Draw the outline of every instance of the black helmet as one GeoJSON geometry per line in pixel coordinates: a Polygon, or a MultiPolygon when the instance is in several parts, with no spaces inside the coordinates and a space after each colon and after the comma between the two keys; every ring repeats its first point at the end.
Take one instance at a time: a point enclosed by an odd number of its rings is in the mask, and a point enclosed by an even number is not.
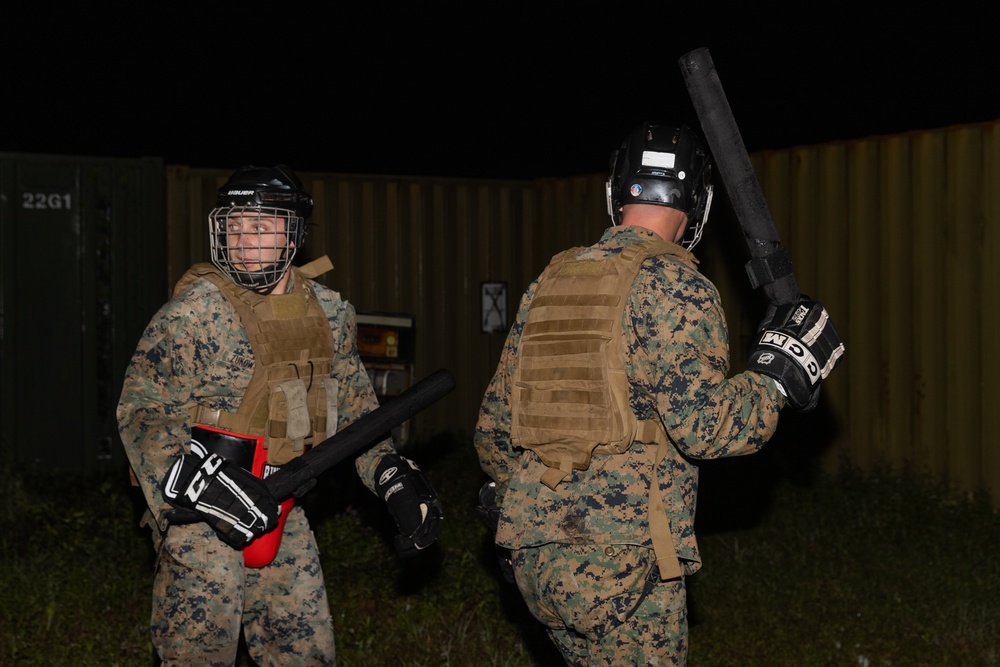
{"type": "Polygon", "coordinates": [[[623,205],[638,203],[668,206],[682,211],[688,215],[688,227],[681,242],[689,251],[700,240],[703,227],[707,219],[712,196],[710,155],[702,146],[696,134],[686,126],[675,127],[645,123],[635,129],[612,154],[610,163],[611,173],[606,186],[608,211],[616,225],[621,223],[623,205]]]}
{"type": "Polygon", "coordinates": [[[216,206],[209,214],[212,262],[238,285],[265,294],[270,293],[288,269],[297,250],[302,246],[306,233],[306,221],[312,212],[313,201],[292,169],[285,165],[278,165],[271,168],[261,168],[250,165],[239,168],[218,191],[216,206]],[[241,221],[248,216],[255,216],[259,219],[283,221],[284,226],[277,234],[258,234],[256,242],[250,245],[257,248],[265,247],[273,252],[272,262],[250,270],[239,261],[234,262],[230,256],[230,225],[238,217],[241,221]]]}
{"type": "MultiPolygon", "coordinates": [[[[300,179],[289,166],[279,164],[271,168],[263,168],[250,165],[239,168],[218,191],[216,207],[249,207],[253,208],[266,207],[285,209],[293,212],[304,221],[310,217],[313,209],[313,198],[304,190],[300,179]]],[[[304,239],[306,231],[304,224],[299,227],[295,242],[298,247],[304,239]]]]}

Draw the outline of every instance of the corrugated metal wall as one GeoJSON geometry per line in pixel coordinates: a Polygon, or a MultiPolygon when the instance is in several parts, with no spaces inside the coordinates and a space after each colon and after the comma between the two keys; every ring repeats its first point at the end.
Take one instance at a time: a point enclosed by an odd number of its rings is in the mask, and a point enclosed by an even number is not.
{"type": "MultiPolygon", "coordinates": [[[[1000,122],[756,153],[751,158],[781,237],[792,253],[801,290],[823,300],[848,346],[846,360],[824,385],[821,408],[802,419],[788,419],[803,446],[817,450],[828,468],[845,460],[866,469],[881,464],[929,471],[967,490],[984,489],[1000,500],[1000,451],[991,412],[999,391],[987,380],[1000,370],[1000,359],[991,339],[998,319],[994,289],[1000,269],[1000,195],[995,187],[1000,169],[1000,122]]],[[[418,435],[444,430],[471,432],[483,391],[496,365],[504,335],[480,333],[480,282],[507,282],[510,318],[524,289],[556,251],[595,241],[609,222],[604,196],[604,174],[530,182],[481,181],[301,173],[316,202],[314,226],[306,243],[306,259],[329,253],[336,269],[322,279],[362,311],[409,313],[416,318],[416,377],[446,366],[455,375],[458,390],[417,417],[414,432],[418,435]]],[[[702,271],[719,286],[730,327],[733,371],[742,371],[752,333],[766,306],[761,293],[749,291],[742,267],[747,253],[721,188],[699,252],[702,271]]],[[[193,262],[208,258],[205,214],[213,206],[215,190],[232,171],[167,167],[169,285],[193,262]]]]}
{"type": "Polygon", "coordinates": [[[883,464],[929,472],[967,491],[986,490],[1000,506],[1000,440],[992,413],[998,404],[997,376],[1000,366],[995,340],[998,321],[997,291],[1000,249],[1000,123],[993,122],[761,153],[751,157],[778,228],[796,263],[796,273],[803,292],[817,295],[828,307],[849,349],[845,361],[824,387],[827,406],[841,427],[828,454],[828,463],[841,458],[866,469],[883,464]]]}

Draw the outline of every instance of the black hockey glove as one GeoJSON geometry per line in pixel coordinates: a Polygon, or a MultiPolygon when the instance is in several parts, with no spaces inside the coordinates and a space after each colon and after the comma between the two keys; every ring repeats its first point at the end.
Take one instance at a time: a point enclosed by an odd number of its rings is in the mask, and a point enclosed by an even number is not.
{"type": "MultiPolygon", "coordinates": [[[[477,514],[490,531],[492,537],[497,531],[501,514],[501,510],[496,501],[496,482],[490,481],[482,486],[479,492],[479,503],[476,508],[477,514]]],[[[502,576],[506,582],[511,583],[515,582],[511,559],[510,550],[504,547],[496,546],[499,565],[502,576]]]]}
{"type": "Polygon", "coordinates": [[[435,492],[414,462],[397,454],[391,454],[383,457],[376,470],[375,477],[376,490],[385,503],[388,511],[395,521],[400,534],[395,536],[395,548],[399,557],[410,557],[434,543],[441,529],[443,517],[442,506],[435,492]]]}
{"type": "Polygon", "coordinates": [[[476,513],[493,535],[497,532],[501,511],[496,502],[496,482],[489,481],[482,486],[479,492],[479,503],[476,508],[476,513]]]}
{"type": "Polygon", "coordinates": [[[191,454],[182,455],[172,466],[163,482],[163,492],[168,501],[179,510],[167,514],[169,520],[174,523],[205,521],[214,529],[222,540],[234,548],[241,549],[277,526],[281,506],[272,498],[263,481],[249,472],[216,454],[209,454],[198,445],[192,443],[191,454]]]}
{"type": "Polygon", "coordinates": [[[824,307],[817,301],[803,294],[797,303],[778,306],[770,305],[758,330],[757,339],[749,358],[747,369],[773,378],[779,382],[792,406],[802,412],[814,409],[818,403],[821,383],[839,363],[845,350],[844,346],[824,307]]]}

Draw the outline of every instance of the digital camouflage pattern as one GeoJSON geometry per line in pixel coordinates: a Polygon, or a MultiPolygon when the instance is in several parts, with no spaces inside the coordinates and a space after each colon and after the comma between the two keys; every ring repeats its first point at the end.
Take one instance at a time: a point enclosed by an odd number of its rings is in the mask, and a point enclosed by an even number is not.
{"type": "Polygon", "coordinates": [[[619,667],[625,665],[683,665],[687,650],[686,584],[683,578],[656,584],[654,589],[647,591],[645,578],[654,561],[652,550],[634,546],[550,545],[516,550],[511,558],[516,581],[532,614],[543,623],[548,634],[569,665],[619,667]]]}
{"type": "MultiPolygon", "coordinates": [[[[160,308],[146,328],[127,370],[117,413],[120,432],[131,465],[155,523],[154,540],[168,525],[164,514],[171,509],[162,496],[160,485],[177,455],[187,452],[190,438],[189,409],[197,403],[213,409],[236,411],[253,374],[254,358],[249,341],[235,310],[215,285],[200,278],[160,308]]],[[[248,608],[266,609],[271,603],[274,586],[287,586],[302,603],[295,612],[304,627],[324,627],[329,616],[324,585],[309,527],[300,509],[290,513],[276,562],[257,571],[242,566],[242,553],[227,547],[206,524],[172,527],[167,536],[155,585],[156,592],[170,590],[173,597],[188,589],[193,597],[159,602],[154,594],[154,636],[163,646],[184,645],[186,636],[171,638],[170,632],[187,632],[178,622],[183,615],[200,614],[204,632],[215,627],[220,641],[227,641],[226,633],[239,635],[240,608],[232,599],[237,589],[248,608]],[[186,568],[170,567],[170,558],[178,559],[183,553],[182,563],[213,565],[204,575],[215,580],[197,584],[173,579],[193,576],[186,568]],[[220,605],[235,617],[218,616],[220,605]],[[187,540],[182,536],[198,534],[198,539],[187,540]],[[168,549],[177,539],[177,549],[168,549]]],[[[328,318],[338,355],[332,362],[331,376],[338,380],[338,431],[379,405],[357,353],[357,337],[354,308],[336,292],[313,281],[308,281],[328,318]]],[[[374,494],[374,471],[381,456],[394,450],[390,439],[357,456],[356,467],[361,480],[374,494]]],[[[283,641],[276,649],[291,651],[300,639],[294,634],[277,634],[283,641]]],[[[289,291],[303,287],[296,282],[308,280],[293,273],[289,291]]],[[[309,661],[299,663],[290,660],[267,664],[326,664],[309,661]]],[[[189,656],[177,664],[195,664],[189,656]]],[[[189,649],[197,650],[199,644],[187,642],[189,649]]]]}
{"type": "MultiPolygon", "coordinates": [[[[623,316],[623,330],[633,409],[640,421],[660,417],[674,446],[655,473],[671,525],[676,549],[688,575],[696,571],[700,563],[693,525],[699,471],[692,460],[744,455],[758,451],[773,434],[784,399],[771,380],[750,371],[729,378],[728,331],[716,287],[693,267],[693,255],[690,264],[668,254],[647,259],[636,279],[623,316]]],[[[535,288],[533,283],[525,293],[496,371],[483,399],[474,439],[482,469],[497,483],[497,499],[502,509],[496,543],[511,549],[554,542],[572,544],[605,543],[651,546],[646,507],[656,450],[652,443],[635,443],[625,455],[595,456],[588,471],[573,470],[573,476],[553,490],[539,483],[544,466],[533,453],[511,447],[509,397],[519,338],[535,288]]],[[[630,226],[609,228],[597,244],[581,251],[581,258],[619,252],[624,246],[657,237],[649,230],[630,226]]]]}
{"type": "MultiPolygon", "coordinates": [[[[497,545],[514,550],[545,545],[595,545],[601,549],[635,545],[652,550],[647,506],[652,480],[660,493],[669,518],[674,545],[686,575],[698,571],[701,560],[693,527],[698,485],[697,460],[750,454],[761,449],[776,429],[784,399],[771,380],[750,371],[729,377],[728,332],[717,288],[695,268],[695,256],[681,250],[682,257],[659,255],[645,261],[634,283],[621,321],[632,408],[639,420],[661,418],[673,446],[655,471],[656,444],[635,442],[624,455],[595,455],[588,470],[577,470],[553,490],[539,482],[546,467],[533,452],[512,447],[510,436],[510,396],[520,337],[538,280],[527,289],[482,403],[473,441],[483,470],[496,482],[501,515],[496,536],[497,545]]],[[[634,226],[609,227],[597,244],[580,250],[578,257],[597,259],[622,250],[625,246],[659,238],[653,232],[634,226]]],[[[567,554],[548,563],[556,577],[573,578],[576,555],[563,547],[554,548],[567,554]]],[[[525,599],[544,598],[552,593],[521,585],[525,599]]],[[[672,606],[667,585],[657,586],[658,605],[672,606]]],[[[576,583],[599,582],[599,575],[576,583]]]]}
{"type": "MultiPolygon", "coordinates": [[[[254,359],[250,343],[233,307],[211,282],[198,278],[183,295],[171,299],[153,317],[138,344],[126,373],[117,415],[120,433],[131,465],[158,526],[166,529],[163,513],[169,510],[159,487],[174,459],[186,451],[190,439],[189,408],[197,403],[212,409],[236,411],[253,374],[254,359]]],[[[308,281],[329,319],[339,357],[333,361],[331,376],[338,379],[338,431],[379,405],[357,353],[357,334],[354,307],[333,290],[313,281],[308,281]]],[[[363,482],[374,493],[374,470],[382,454],[393,450],[388,440],[357,457],[357,470],[363,482]]],[[[306,280],[293,273],[293,281],[306,280]]]]}
{"type": "Polygon", "coordinates": [[[152,638],[163,665],[230,667],[236,662],[241,626],[245,635],[247,650],[258,666],[309,665],[336,665],[334,630],[316,544],[302,508],[294,506],[287,519],[280,548],[274,560],[264,568],[244,568],[242,554],[216,538],[212,529],[204,523],[171,527],[163,539],[153,591],[152,638]]]}

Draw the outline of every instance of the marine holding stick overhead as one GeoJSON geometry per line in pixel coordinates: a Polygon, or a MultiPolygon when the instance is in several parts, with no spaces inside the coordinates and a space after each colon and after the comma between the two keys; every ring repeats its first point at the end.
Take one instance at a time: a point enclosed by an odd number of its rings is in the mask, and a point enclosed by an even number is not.
{"type": "Polygon", "coordinates": [[[751,370],[729,377],[729,346],[725,318],[716,287],[698,271],[693,249],[701,237],[712,199],[711,160],[696,134],[688,128],[643,123],[613,153],[606,195],[613,224],[596,244],[558,253],[526,292],[481,405],[474,441],[480,463],[490,480],[480,492],[480,513],[493,527],[503,566],[569,666],[685,665],[688,639],[685,580],[702,566],[694,526],[699,460],[750,454],[760,450],[776,430],[781,408],[810,409],[815,403],[821,381],[837,362],[843,347],[821,304],[806,297],[787,309],[769,309],[760,338],[751,355],[751,370]]]}
{"type": "MultiPolygon", "coordinates": [[[[236,171],[219,191],[217,205],[209,214],[211,263],[195,264],[180,280],[171,299],[153,316],[128,367],[116,416],[130,464],[148,506],[146,517],[157,553],[151,621],[152,641],[163,665],[234,665],[242,629],[249,652],[258,665],[335,665],[334,632],[317,547],[305,513],[294,501],[314,486],[315,480],[303,483],[289,499],[272,498],[263,478],[379,406],[358,354],[355,309],[337,293],[312,279],[333,267],[325,256],[301,268],[291,263],[303,243],[313,202],[290,167],[280,165],[270,168],[247,166],[236,171]]],[[[395,544],[400,556],[414,555],[434,542],[441,528],[441,505],[421,471],[386,439],[356,456],[356,469],[364,485],[383,499],[399,530],[395,544]]]]}

